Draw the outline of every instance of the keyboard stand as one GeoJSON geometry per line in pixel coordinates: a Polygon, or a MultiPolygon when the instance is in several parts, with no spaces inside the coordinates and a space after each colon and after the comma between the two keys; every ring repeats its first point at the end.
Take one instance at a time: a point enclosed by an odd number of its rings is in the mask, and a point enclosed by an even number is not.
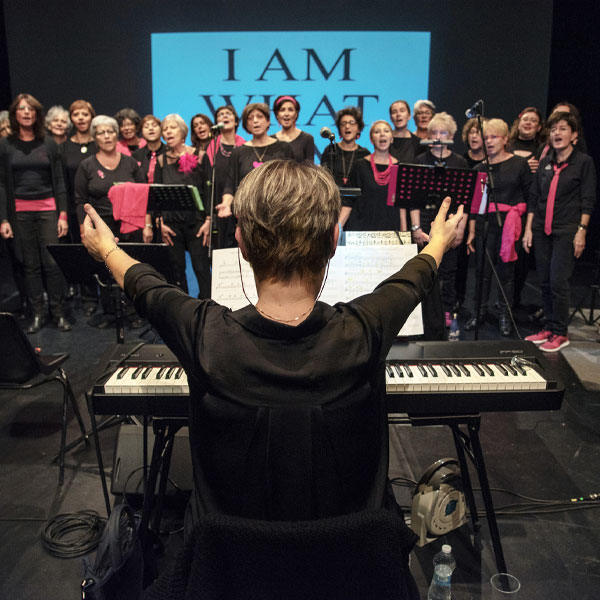
{"type": "Polygon", "coordinates": [[[468,456],[476,470],[480,485],[498,572],[507,573],[506,565],[486,470],[479,434],[481,419],[480,413],[460,415],[420,415],[410,414],[406,417],[390,415],[389,423],[409,423],[413,426],[421,426],[444,425],[451,429],[463,480],[465,496],[470,513],[474,531],[479,532],[481,525],[477,512],[466,456],[468,456]],[[462,431],[461,426],[466,426],[467,431],[462,431]]]}

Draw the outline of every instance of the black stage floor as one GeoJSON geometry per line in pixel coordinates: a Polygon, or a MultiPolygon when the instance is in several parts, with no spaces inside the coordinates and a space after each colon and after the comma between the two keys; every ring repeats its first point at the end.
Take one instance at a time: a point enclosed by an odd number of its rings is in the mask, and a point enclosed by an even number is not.
{"type": "MultiPolygon", "coordinates": [[[[57,385],[54,391],[37,390],[27,393],[0,392],[0,597],[15,600],[34,598],[78,598],[82,571],[80,558],[60,559],[49,555],[40,543],[40,531],[49,516],[92,508],[103,515],[103,500],[94,449],[81,445],[68,454],[64,486],[58,487],[58,466],[51,461],[60,446],[60,392],[57,385]]],[[[568,388],[560,411],[549,412],[489,413],[482,415],[481,438],[491,487],[545,500],[563,500],[600,492],[600,393],[585,390],[561,353],[548,357],[553,368],[568,388]]],[[[522,581],[521,599],[533,600],[597,599],[600,595],[600,514],[597,508],[547,513],[540,503],[532,514],[497,518],[508,569],[522,581]]],[[[413,553],[411,566],[424,599],[432,570],[432,558],[443,542],[452,544],[458,565],[453,578],[453,590],[456,600],[490,598],[489,577],[496,571],[486,522],[484,518],[480,536],[475,540],[470,523],[413,553]]],[[[98,330],[89,326],[77,305],[73,313],[77,321],[71,333],[62,333],[50,326],[30,338],[34,346],[48,352],[68,351],[71,356],[66,367],[87,424],[89,419],[82,394],[90,385],[93,371],[102,353],[115,341],[114,330],[98,330]]],[[[395,426],[390,430],[391,448],[390,476],[418,480],[430,464],[441,457],[456,456],[450,431],[444,427],[395,426]]],[[[162,527],[176,532],[162,537],[169,555],[180,543],[180,514],[171,509],[162,527]]],[[[5,263],[0,262],[0,308],[8,309],[14,301],[5,263]]],[[[110,467],[117,433],[114,427],[100,433],[105,462],[110,467]]],[[[501,492],[493,492],[496,509],[521,500],[501,492]]],[[[495,324],[485,323],[479,339],[499,339],[495,324]]],[[[413,488],[395,487],[400,504],[408,505],[413,488]]],[[[77,423],[69,411],[68,441],[77,436],[77,423]]],[[[528,282],[525,300],[536,301],[536,288],[528,282]]],[[[579,277],[585,280],[590,266],[578,265],[579,277]]],[[[126,331],[126,341],[136,341],[138,331],[126,331]]],[[[531,333],[533,325],[522,327],[522,336],[531,333]]]]}

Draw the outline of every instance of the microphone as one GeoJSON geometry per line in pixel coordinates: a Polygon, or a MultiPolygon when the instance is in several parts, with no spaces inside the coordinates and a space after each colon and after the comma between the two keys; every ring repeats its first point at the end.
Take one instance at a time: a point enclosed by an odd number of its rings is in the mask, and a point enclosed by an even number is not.
{"type": "Polygon", "coordinates": [[[439,140],[422,139],[419,143],[423,146],[432,146],[434,145],[449,146],[453,145],[454,142],[449,140],[443,140],[437,139],[439,140]]]}
{"type": "Polygon", "coordinates": [[[320,136],[325,139],[330,139],[328,140],[333,141],[335,138],[335,134],[327,127],[322,127],[320,131],[320,136]]]}
{"type": "Polygon", "coordinates": [[[224,123],[220,122],[219,122],[214,125],[210,127],[211,132],[212,131],[216,131],[221,129],[224,127],[224,123]]]}
{"type": "Polygon", "coordinates": [[[465,111],[465,116],[468,118],[472,118],[478,115],[482,114],[483,104],[483,100],[481,99],[477,101],[472,105],[472,106],[465,111]]]}

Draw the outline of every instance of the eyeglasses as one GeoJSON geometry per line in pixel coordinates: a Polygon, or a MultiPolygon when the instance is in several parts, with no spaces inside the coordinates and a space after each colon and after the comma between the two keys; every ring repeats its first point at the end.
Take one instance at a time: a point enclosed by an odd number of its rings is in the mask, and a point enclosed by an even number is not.
{"type": "Polygon", "coordinates": [[[430,110],[419,110],[415,112],[415,116],[432,116],[433,114],[434,113],[430,110]]]}
{"type": "Polygon", "coordinates": [[[340,122],[340,126],[353,126],[357,124],[356,120],[348,120],[346,121],[342,121],[340,122]]]}
{"type": "Polygon", "coordinates": [[[107,129],[109,130],[98,130],[94,133],[96,137],[100,136],[104,136],[109,135],[109,136],[116,135],[115,131],[111,129],[107,129]]]}
{"type": "Polygon", "coordinates": [[[443,130],[432,130],[429,134],[435,138],[440,137],[449,137],[450,135],[449,131],[443,130]]]}
{"type": "Polygon", "coordinates": [[[521,117],[521,122],[527,122],[535,124],[539,124],[540,122],[541,121],[537,118],[533,117],[523,117],[522,119],[521,117]]]}

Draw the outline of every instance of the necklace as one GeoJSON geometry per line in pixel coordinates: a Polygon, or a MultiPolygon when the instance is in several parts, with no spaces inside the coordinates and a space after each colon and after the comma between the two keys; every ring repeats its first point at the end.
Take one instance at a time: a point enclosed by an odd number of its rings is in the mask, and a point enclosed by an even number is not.
{"type": "Polygon", "coordinates": [[[224,149],[223,142],[220,143],[219,148],[220,153],[223,157],[228,158],[231,156],[232,150],[228,151],[224,149]]]}
{"type": "Polygon", "coordinates": [[[393,156],[389,155],[388,160],[388,167],[382,172],[378,171],[376,167],[373,154],[371,154],[370,159],[371,166],[373,174],[376,184],[380,186],[384,186],[388,185],[391,171],[392,171],[392,157],[393,156]]]}
{"type": "Polygon", "coordinates": [[[255,161],[254,166],[255,168],[263,164],[263,160],[269,146],[268,145],[264,147],[264,149],[261,156],[258,152],[253,144],[253,146],[252,147],[257,158],[258,165],[255,161]]]}
{"type": "MultiPolygon", "coordinates": [[[[297,317],[289,320],[283,320],[270,316],[262,311],[257,305],[258,303],[254,306],[260,314],[272,320],[284,323],[288,323],[295,322],[309,313],[313,310],[320,297],[327,282],[330,263],[330,259],[328,259],[324,278],[317,296],[313,304],[308,310],[297,317]]],[[[238,264],[242,290],[244,295],[249,304],[252,305],[252,304],[245,290],[243,277],[241,264],[240,251],[238,246],[238,264]]]]}
{"type": "Polygon", "coordinates": [[[255,306],[256,310],[263,316],[276,321],[283,323],[290,323],[295,322],[299,320],[308,314],[313,310],[316,303],[316,299],[310,308],[298,316],[291,319],[282,319],[272,316],[268,314],[258,307],[258,302],[255,306]]]}
{"type": "Polygon", "coordinates": [[[357,148],[353,148],[347,172],[346,170],[344,153],[347,152],[342,149],[342,168],[343,174],[342,181],[345,186],[348,182],[349,174],[351,170],[355,154],[357,148]]]}

